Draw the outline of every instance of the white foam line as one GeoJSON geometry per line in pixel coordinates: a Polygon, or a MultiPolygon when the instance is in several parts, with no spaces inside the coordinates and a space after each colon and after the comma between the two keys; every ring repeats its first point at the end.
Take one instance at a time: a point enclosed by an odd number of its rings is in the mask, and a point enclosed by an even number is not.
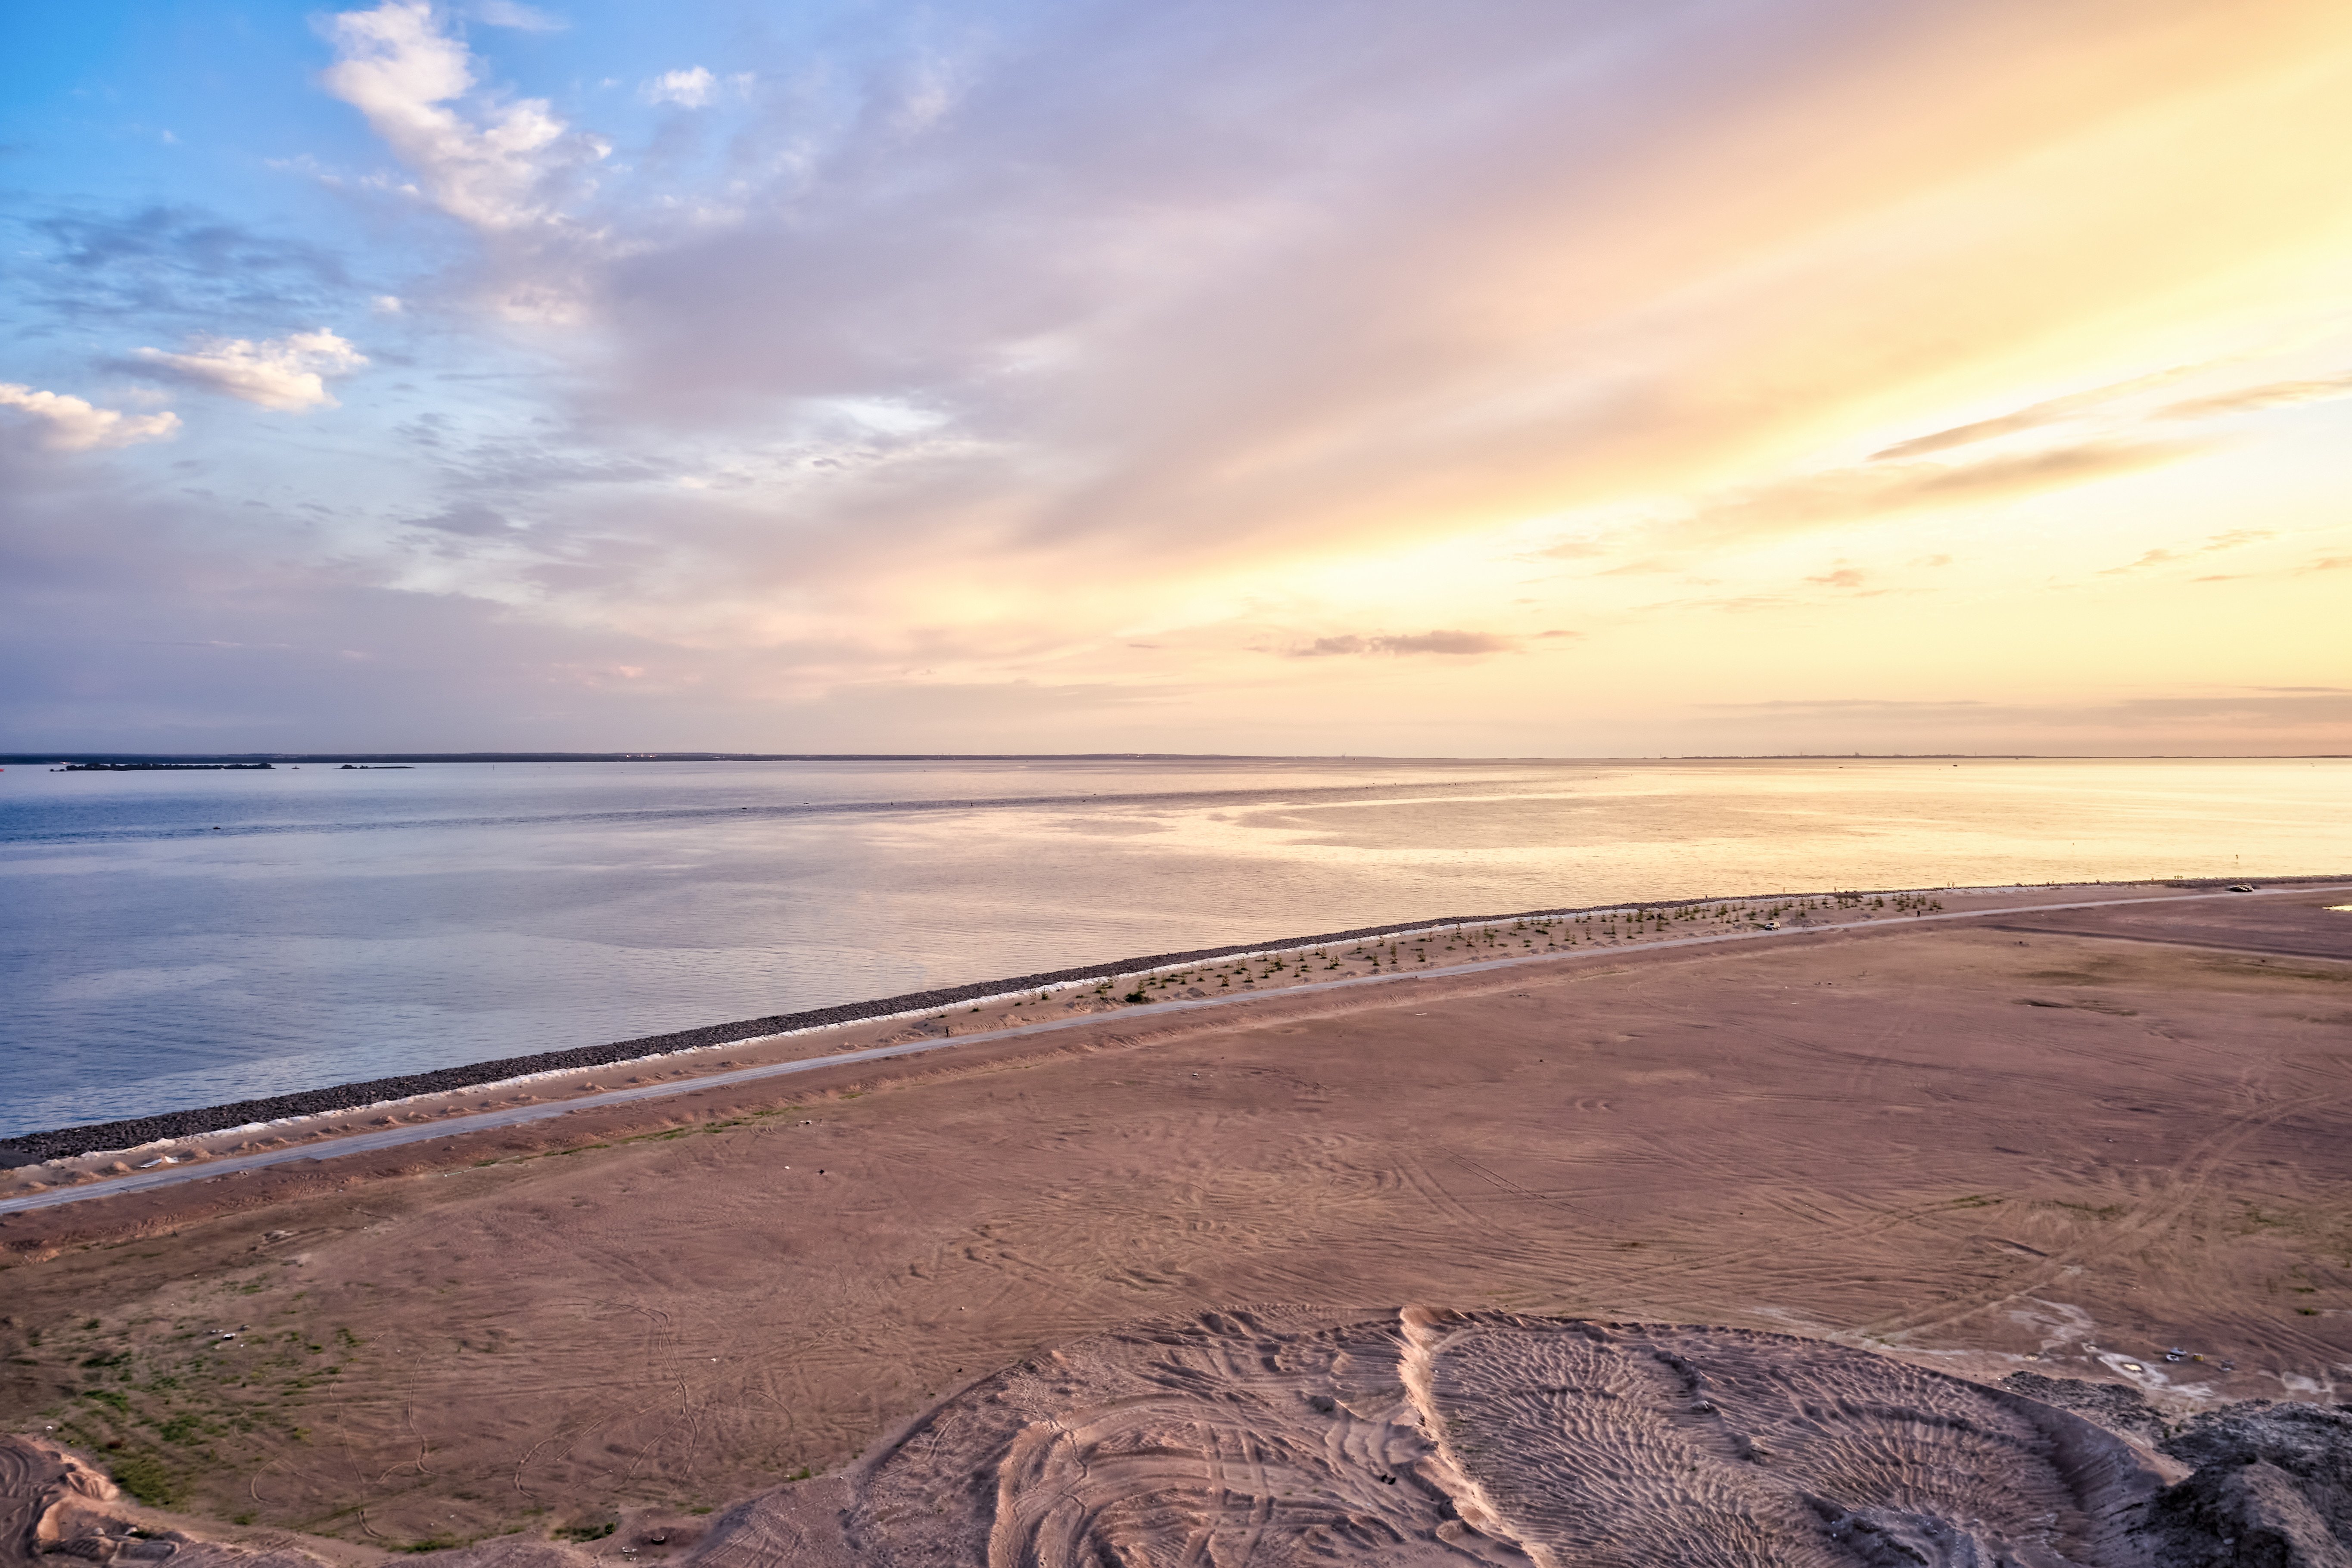
{"type": "MultiPolygon", "coordinates": [[[[320,1161],[542,1121],[581,1110],[664,1098],[844,1066],[850,1066],[1101,1024],[1110,1017],[1149,1018],[1259,1000],[1484,973],[1535,964],[1582,962],[1630,953],[1852,931],[1897,930],[1920,923],[2167,902],[2350,891],[2352,883],[2263,889],[2252,895],[2215,892],[2089,900],[1937,912],[1830,925],[1736,931],[1475,962],[1433,971],[1365,975],[1266,991],[1244,990],[1227,996],[1157,1003],[1120,1015],[1093,1014],[955,1037],[901,1043],[737,1069],[525,1107],[515,1107],[337,1138],[327,1143],[182,1163],[70,1187],[0,1199],[0,1215],[30,1211],[301,1161],[320,1161]]],[[[760,1043],[752,1039],[729,1042],[729,1049],[760,1043]]]]}

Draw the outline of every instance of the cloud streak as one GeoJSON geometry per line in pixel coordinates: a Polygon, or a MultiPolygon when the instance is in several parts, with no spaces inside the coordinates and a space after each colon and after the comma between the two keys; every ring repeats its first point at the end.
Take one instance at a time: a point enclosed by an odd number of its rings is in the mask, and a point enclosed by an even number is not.
{"type": "Polygon", "coordinates": [[[1927,510],[2005,501],[2144,470],[2186,458],[2200,449],[2188,443],[2104,442],[2063,447],[1962,464],[1907,464],[1828,470],[1785,479],[1726,495],[1702,505],[1679,523],[1680,531],[1709,539],[1755,538],[1837,526],[1927,510]]]}
{"type": "Polygon", "coordinates": [[[1868,460],[1874,462],[1915,458],[2058,424],[2155,387],[2171,384],[2195,373],[2197,366],[2181,366],[2035,404],[2006,415],[1955,426],[1901,442],[1874,453],[1868,460]]]}
{"type": "Polygon", "coordinates": [[[2277,382],[2172,404],[2157,411],[2157,417],[2171,419],[2210,418],[2336,399],[2352,395],[2352,374],[2327,378],[2277,382]]]}
{"type": "Polygon", "coordinates": [[[1469,657],[1518,650],[1523,645],[1520,638],[1499,634],[1443,629],[1419,634],[1366,636],[1349,634],[1321,637],[1290,651],[1293,658],[1319,658],[1347,656],[1414,656],[1469,657]]]}

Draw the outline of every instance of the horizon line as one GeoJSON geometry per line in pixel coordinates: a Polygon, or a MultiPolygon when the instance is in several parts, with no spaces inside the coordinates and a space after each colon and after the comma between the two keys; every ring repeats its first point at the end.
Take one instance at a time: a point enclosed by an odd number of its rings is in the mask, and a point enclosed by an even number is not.
{"type": "Polygon", "coordinates": [[[49,764],[361,763],[441,763],[673,762],[939,762],[1105,761],[1559,763],[1746,761],[2125,761],[2352,760],[2352,753],[2221,752],[2218,753],[2116,753],[1787,752],[1766,753],[1678,753],[1595,755],[1402,753],[1263,753],[1134,752],[764,752],[709,751],[511,752],[84,752],[44,751],[0,753],[0,767],[49,764]]]}

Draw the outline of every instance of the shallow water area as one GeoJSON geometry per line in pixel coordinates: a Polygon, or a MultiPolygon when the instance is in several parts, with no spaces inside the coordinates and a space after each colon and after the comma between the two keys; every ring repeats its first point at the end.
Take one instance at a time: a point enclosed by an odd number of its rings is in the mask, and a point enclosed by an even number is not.
{"type": "Polygon", "coordinates": [[[256,773],[63,773],[18,764],[0,774],[0,925],[14,998],[0,1034],[10,1086],[0,1134],[128,1116],[1127,956],[1399,921],[1631,900],[1817,889],[2322,872],[2352,868],[2352,763],[2342,760],[2063,762],[1837,761],[1594,763],[1220,759],[1020,759],[987,762],[438,764],[363,773],[315,764],[256,773]]]}

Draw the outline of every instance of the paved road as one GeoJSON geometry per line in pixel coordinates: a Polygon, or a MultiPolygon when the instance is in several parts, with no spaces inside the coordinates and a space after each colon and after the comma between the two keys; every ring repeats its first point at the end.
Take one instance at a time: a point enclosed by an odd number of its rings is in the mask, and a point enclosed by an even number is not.
{"type": "MultiPolygon", "coordinates": [[[[534,1105],[509,1108],[341,1137],[330,1142],[156,1167],[99,1182],[0,1200],[1,1215],[224,1176],[276,1164],[338,1158],[472,1132],[525,1124],[590,1109],[647,1100],[850,1065],[866,1063],[1101,1024],[1110,1015],[1096,1014],[945,1039],[910,1042],[754,1067],[534,1105]]],[[[1885,921],[1727,932],[1646,942],[1633,947],[1588,949],[1478,962],[1435,971],[1368,975],[1229,996],[1150,1004],[1116,1016],[1147,1018],[1180,1012],[1232,1005],[1270,995],[1292,996],[1545,964],[1596,962],[1627,952],[1785,939],[1847,929],[1885,929],[1923,923],[2152,903],[2248,897],[2221,891],[1948,911],[1885,921]]],[[[2352,890],[2348,883],[2342,888],[2305,885],[2265,890],[2252,897],[2352,890]]],[[[727,1048],[740,1048],[757,1040],[730,1041],[727,1048]]]]}

